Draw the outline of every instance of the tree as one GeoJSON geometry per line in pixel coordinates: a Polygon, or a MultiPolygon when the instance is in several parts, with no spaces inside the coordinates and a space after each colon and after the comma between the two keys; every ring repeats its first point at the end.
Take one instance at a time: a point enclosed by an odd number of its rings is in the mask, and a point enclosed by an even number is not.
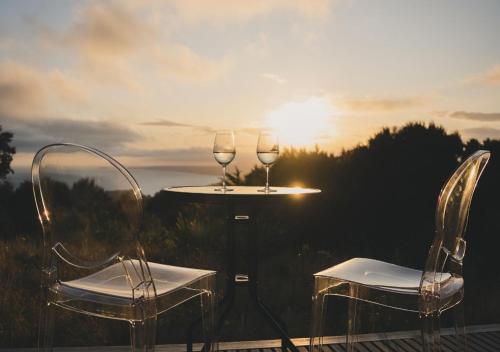
{"type": "Polygon", "coordinates": [[[11,173],[15,172],[11,169],[10,165],[13,159],[13,155],[16,151],[15,148],[10,145],[13,135],[11,132],[6,131],[2,133],[2,127],[0,124],[0,180],[5,180],[6,176],[11,173]]]}

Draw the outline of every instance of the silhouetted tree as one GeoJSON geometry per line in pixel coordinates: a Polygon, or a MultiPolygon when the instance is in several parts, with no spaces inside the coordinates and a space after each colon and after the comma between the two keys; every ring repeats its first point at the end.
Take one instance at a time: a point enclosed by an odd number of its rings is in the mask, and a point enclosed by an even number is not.
{"type": "Polygon", "coordinates": [[[11,132],[6,131],[2,132],[2,127],[0,124],[0,180],[4,180],[9,173],[13,173],[13,171],[10,167],[10,164],[16,151],[15,148],[10,145],[12,141],[13,135],[11,132]]]}
{"type": "MultiPolygon", "coordinates": [[[[411,123],[399,128],[384,128],[367,141],[367,145],[360,145],[337,156],[318,151],[286,150],[271,169],[271,185],[293,185],[299,183],[305,186],[321,188],[323,192],[314,205],[301,208],[299,213],[287,218],[291,220],[290,232],[300,232],[314,247],[339,252],[339,262],[346,256],[369,256],[384,260],[389,260],[418,267],[422,266],[434,233],[434,212],[438,193],[446,180],[464,156],[464,145],[458,133],[447,133],[444,129],[433,124],[411,123]]],[[[264,175],[262,167],[255,167],[245,178],[246,184],[264,184],[264,175]]]]}
{"type": "MultiPolygon", "coordinates": [[[[478,149],[490,149],[492,156],[474,196],[466,238],[468,242],[465,269],[467,288],[467,324],[498,322],[500,306],[491,303],[500,295],[500,276],[495,272],[500,230],[500,188],[497,181],[500,175],[500,140],[469,140],[465,144],[457,133],[449,133],[435,124],[410,123],[399,128],[383,128],[365,143],[335,155],[318,150],[286,149],[272,167],[270,175],[271,186],[298,185],[321,188],[323,193],[313,196],[286,200],[288,204],[279,203],[259,212],[260,252],[261,292],[271,307],[287,324],[291,336],[305,336],[308,331],[312,274],[349,258],[364,256],[422,269],[434,233],[434,213],[439,191],[458,164],[478,149]]],[[[7,295],[0,304],[0,346],[27,346],[34,339],[36,322],[36,298],[39,276],[37,250],[41,237],[29,181],[15,188],[7,182],[0,182],[0,289],[7,295]]],[[[159,192],[145,199],[144,227],[141,239],[149,259],[156,262],[217,270],[219,279],[224,280],[225,236],[225,206],[174,202],[168,192],[159,192]]],[[[105,192],[88,179],[82,179],[68,185],[52,183],[56,200],[68,214],[68,221],[60,217],[66,237],[86,228],[104,241],[89,241],[87,251],[99,253],[103,244],[112,246],[123,230],[119,214],[112,204],[120,199],[120,192],[105,192]],[[71,207],[72,203],[84,204],[84,207],[71,207]]],[[[127,344],[127,331],[116,331],[116,324],[105,328],[90,321],[76,320],[75,314],[63,318],[58,338],[61,343],[94,344],[98,343],[127,344]],[[81,335],[82,328],[90,333],[81,335]]],[[[224,339],[272,337],[261,320],[254,319],[246,304],[237,304],[229,324],[223,329],[224,339]]],[[[242,175],[238,169],[229,177],[230,183],[262,186],[265,181],[265,169],[256,165],[248,174],[242,175]]],[[[246,270],[245,252],[247,237],[252,241],[253,232],[238,225],[236,229],[237,261],[242,271],[246,270]]],[[[172,312],[180,318],[171,318],[159,323],[171,338],[184,336],[184,328],[178,324],[188,315],[180,308],[172,312]]],[[[388,319],[380,329],[403,329],[401,319],[391,326],[388,319]]],[[[340,318],[331,320],[343,328],[343,322],[340,318]]]]}

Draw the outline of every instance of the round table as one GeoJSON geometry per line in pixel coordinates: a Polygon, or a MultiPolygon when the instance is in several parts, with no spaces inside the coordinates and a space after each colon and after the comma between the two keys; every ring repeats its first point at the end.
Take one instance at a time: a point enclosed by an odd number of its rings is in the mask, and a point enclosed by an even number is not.
{"type": "Polygon", "coordinates": [[[262,192],[263,186],[227,186],[231,191],[222,192],[218,186],[182,186],[176,187],[165,188],[164,191],[173,192],[179,200],[201,202],[245,202],[256,201],[260,202],[265,201],[275,201],[284,196],[295,197],[300,197],[311,194],[316,194],[322,191],[318,189],[295,187],[270,187],[271,192],[262,192]]]}
{"type": "MultiPolygon", "coordinates": [[[[257,310],[280,336],[283,350],[288,348],[292,351],[298,351],[287,334],[285,326],[258,296],[258,232],[256,219],[259,211],[266,204],[273,205],[277,202],[321,193],[320,189],[293,187],[271,187],[272,192],[262,192],[263,186],[230,186],[231,191],[221,192],[217,186],[185,186],[167,188],[163,190],[175,201],[200,203],[219,203],[227,206],[227,237],[226,254],[227,258],[226,267],[226,280],[225,295],[219,304],[222,308],[215,329],[216,335],[220,329],[227,315],[232,308],[237,286],[247,286],[252,300],[256,306],[257,310]],[[248,274],[236,273],[234,228],[236,222],[244,222],[251,226],[252,235],[248,242],[249,249],[248,262],[248,274]],[[247,207],[247,211],[235,210],[242,207],[247,207]]],[[[188,340],[187,351],[192,352],[192,335],[193,325],[188,333],[188,340]]]]}

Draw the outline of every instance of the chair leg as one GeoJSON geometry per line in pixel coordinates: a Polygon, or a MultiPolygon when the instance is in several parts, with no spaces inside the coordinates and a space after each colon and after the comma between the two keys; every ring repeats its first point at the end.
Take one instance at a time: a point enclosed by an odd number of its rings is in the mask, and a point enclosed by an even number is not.
{"type": "Polygon", "coordinates": [[[347,352],[355,352],[356,343],[358,342],[358,336],[357,332],[359,328],[359,324],[360,322],[359,318],[360,312],[360,307],[362,302],[358,301],[358,286],[351,286],[349,294],[348,321],[348,327],[346,337],[346,348],[347,352]]]}
{"type": "Polygon", "coordinates": [[[455,340],[456,346],[456,351],[463,352],[467,351],[467,347],[466,330],[465,323],[464,306],[463,301],[453,308],[454,320],[455,330],[456,342],[455,340]]]}
{"type": "Polygon", "coordinates": [[[142,321],[130,321],[130,331],[131,347],[133,352],[154,352],[155,347],[156,331],[156,322],[157,320],[156,315],[147,318],[142,321]]]}
{"type": "Polygon", "coordinates": [[[311,329],[310,344],[310,352],[317,351],[323,351],[323,331],[326,313],[326,296],[325,292],[317,292],[316,289],[312,299],[311,329]]]}
{"type": "Polygon", "coordinates": [[[39,322],[38,339],[38,350],[45,352],[51,352],[53,348],[54,322],[54,306],[48,302],[44,301],[41,305],[39,322]]]}
{"type": "Polygon", "coordinates": [[[211,290],[206,291],[200,295],[202,326],[202,330],[204,345],[202,351],[206,352],[218,350],[218,344],[215,340],[214,329],[214,318],[215,296],[215,292],[211,290]]]}
{"type": "Polygon", "coordinates": [[[422,332],[422,341],[425,352],[441,352],[440,343],[440,312],[434,312],[429,314],[423,315],[420,317],[422,325],[421,334],[422,332]]]}

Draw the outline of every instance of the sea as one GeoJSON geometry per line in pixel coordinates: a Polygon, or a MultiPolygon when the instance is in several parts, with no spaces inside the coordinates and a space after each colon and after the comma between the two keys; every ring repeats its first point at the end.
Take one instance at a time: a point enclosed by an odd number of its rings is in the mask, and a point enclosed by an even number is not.
{"type": "MultiPolygon", "coordinates": [[[[202,186],[214,184],[220,181],[219,176],[214,170],[209,169],[197,171],[183,170],[177,170],[169,168],[129,168],[130,172],[133,174],[140,186],[144,195],[153,195],[164,188],[178,186],[202,186]]],[[[31,180],[30,169],[16,168],[14,174],[10,174],[6,179],[16,187],[25,180],[31,180]]]]}

